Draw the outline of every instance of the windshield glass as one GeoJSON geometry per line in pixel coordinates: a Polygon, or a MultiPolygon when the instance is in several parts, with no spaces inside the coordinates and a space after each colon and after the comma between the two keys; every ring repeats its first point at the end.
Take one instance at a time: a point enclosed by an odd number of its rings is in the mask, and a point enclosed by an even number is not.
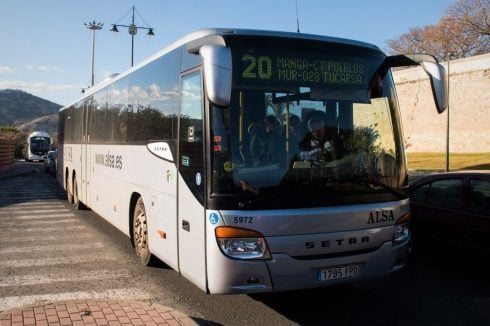
{"type": "Polygon", "coordinates": [[[34,152],[42,152],[44,153],[49,151],[50,147],[50,139],[47,137],[34,137],[30,139],[30,143],[31,151],[34,152]]]}
{"type": "Polygon", "coordinates": [[[239,48],[234,50],[234,84],[230,106],[225,108],[211,106],[212,170],[212,195],[231,194],[256,197],[273,194],[296,194],[300,192],[355,194],[390,192],[389,187],[400,187],[405,179],[405,164],[393,81],[390,73],[381,70],[383,56],[374,51],[357,56],[345,55],[345,50],[334,51],[330,49],[327,56],[312,52],[308,54],[289,52],[287,58],[282,57],[277,50],[239,48]]]}

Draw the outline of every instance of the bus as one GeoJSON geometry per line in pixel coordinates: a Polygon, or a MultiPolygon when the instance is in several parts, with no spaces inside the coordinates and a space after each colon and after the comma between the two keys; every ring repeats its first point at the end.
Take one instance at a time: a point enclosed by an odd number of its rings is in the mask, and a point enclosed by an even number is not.
{"type": "Polygon", "coordinates": [[[407,184],[407,172],[401,122],[391,68],[420,64],[428,74],[437,109],[444,112],[447,100],[443,67],[430,55],[407,55],[387,56],[376,46],[352,40],[296,33],[232,29],[206,29],[191,33],[125,72],[88,90],[83,98],[59,111],[59,158],[60,182],[66,191],[68,200],[76,209],[88,207],[128,236],[141,263],[152,266],[159,259],[207,293],[220,294],[271,292],[311,288],[358,281],[390,274],[404,267],[410,247],[410,210],[408,197],[399,190],[407,184]],[[312,132],[327,138],[316,150],[299,145],[312,132]],[[266,139],[269,129],[265,122],[272,122],[274,137],[266,139]],[[270,148],[256,150],[260,144],[270,148]]]}
{"type": "Polygon", "coordinates": [[[52,142],[51,138],[48,133],[40,131],[35,131],[28,135],[24,149],[24,155],[25,161],[30,162],[34,160],[44,161],[45,157],[50,150],[52,142]]]}

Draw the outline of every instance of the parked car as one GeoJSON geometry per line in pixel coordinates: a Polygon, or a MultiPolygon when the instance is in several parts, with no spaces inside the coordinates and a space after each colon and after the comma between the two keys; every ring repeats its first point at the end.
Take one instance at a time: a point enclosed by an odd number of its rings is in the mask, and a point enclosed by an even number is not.
{"type": "Polygon", "coordinates": [[[55,155],[55,151],[49,151],[46,155],[44,161],[44,171],[49,174],[54,175],[56,174],[56,168],[55,155]]]}
{"type": "Polygon", "coordinates": [[[419,249],[423,246],[433,244],[434,240],[466,246],[477,247],[490,250],[490,171],[462,171],[434,174],[420,177],[409,184],[407,191],[409,195],[412,214],[412,225],[414,248],[419,249]]]}

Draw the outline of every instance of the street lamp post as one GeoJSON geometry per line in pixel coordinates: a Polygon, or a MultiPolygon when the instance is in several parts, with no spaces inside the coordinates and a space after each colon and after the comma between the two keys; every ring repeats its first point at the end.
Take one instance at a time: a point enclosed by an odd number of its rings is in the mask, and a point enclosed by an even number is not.
{"type": "Polygon", "coordinates": [[[131,56],[131,66],[133,66],[134,62],[134,38],[137,33],[138,29],[143,29],[148,30],[147,35],[152,36],[154,36],[154,28],[150,27],[146,27],[138,26],[135,25],[135,8],[133,5],[132,10],[132,18],[131,23],[130,25],[112,24],[112,28],[111,31],[114,32],[119,32],[118,27],[127,27],[132,39],[131,56]]]}
{"type": "Polygon", "coordinates": [[[94,21],[90,23],[84,23],[85,27],[93,31],[92,42],[92,63],[91,82],[91,86],[94,86],[94,67],[95,47],[95,31],[98,30],[102,29],[103,25],[103,23],[99,23],[94,21]]]}

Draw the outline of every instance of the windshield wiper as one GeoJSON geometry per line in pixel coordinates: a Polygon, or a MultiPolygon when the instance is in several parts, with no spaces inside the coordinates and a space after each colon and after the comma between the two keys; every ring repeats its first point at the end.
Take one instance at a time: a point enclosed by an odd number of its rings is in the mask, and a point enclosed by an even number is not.
{"type": "Polygon", "coordinates": [[[357,181],[371,187],[375,187],[382,188],[400,197],[401,198],[403,198],[408,197],[403,192],[384,183],[377,180],[358,178],[360,179],[353,179],[348,181],[357,181]]]}
{"type": "Polygon", "coordinates": [[[251,205],[266,201],[276,200],[282,198],[284,195],[284,193],[278,193],[267,196],[257,197],[245,200],[241,200],[238,204],[240,208],[245,208],[250,206],[251,205]]]}
{"type": "Polygon", "coordinates": [[[244,193],[249,193],[253,195],[257,196],[260,194],[260,190],[254,187],[247,182],[243,180],[239,180],[240,187],[244,193]]]}
{"type": "Polygon", "coordinates": [[[249,206],[255,204],[266,201],[274,200],[278,200],[291,193],[289,188],[284,188],[284,186],[279,185],[258,189],[255,188],[246,182],[240,179],[240,184],[243,191],[253,196],[246,199],[242,200],[238,204],[240,208],[244,208],[249,206]]]}

